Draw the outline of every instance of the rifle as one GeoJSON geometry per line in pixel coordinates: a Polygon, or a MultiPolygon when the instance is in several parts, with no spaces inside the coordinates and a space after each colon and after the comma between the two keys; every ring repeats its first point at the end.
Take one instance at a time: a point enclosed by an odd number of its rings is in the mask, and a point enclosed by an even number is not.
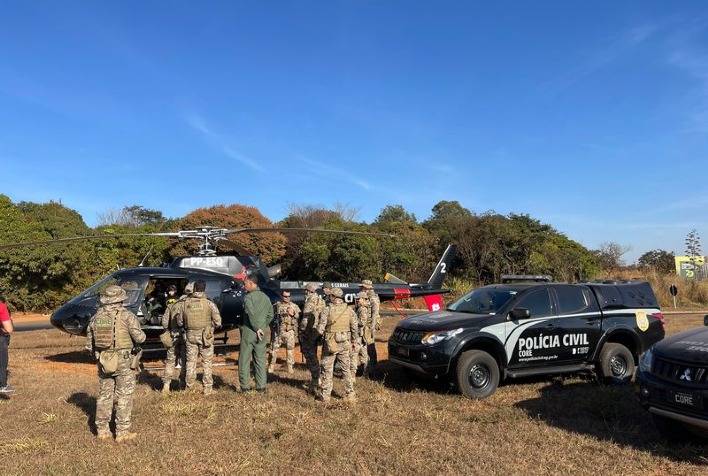
{"type": "Polygon", "coordinates": [[[274,345],[280,332],[281,326],[281,317],[277,312],[270,324],[271,330],[271,345],[274,345]]]}

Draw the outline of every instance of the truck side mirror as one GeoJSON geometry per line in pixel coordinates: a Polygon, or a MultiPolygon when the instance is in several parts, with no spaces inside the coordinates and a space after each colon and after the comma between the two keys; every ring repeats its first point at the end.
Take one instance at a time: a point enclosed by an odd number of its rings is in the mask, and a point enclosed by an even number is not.
{"type": "Polygon", "coordinates": [[[526,319],[530,317],[530,313],[528,309],[526,308],[515,308],[510,311],[508,318],[508,320],[513,320],[515,321],[521,319],[526,319]]]}

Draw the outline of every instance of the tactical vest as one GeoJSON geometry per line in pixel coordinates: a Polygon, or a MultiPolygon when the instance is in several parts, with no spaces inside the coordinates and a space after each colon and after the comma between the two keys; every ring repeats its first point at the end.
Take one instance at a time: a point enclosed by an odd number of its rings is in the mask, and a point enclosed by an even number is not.
{"type": "Polygon", "coordinates": [[[181,329],[180,322],[181,315],[183,308],[184,300],[178,300],[168,306],[167,311],[169,314],[168,328],[175,333],[181,329]]]}
{"type": "Polygon", "coordinates": [[[332,333],[341,332],[350,332],[349,307],[344,303],[330,304],[328,320],[326,327],[326,332],[332,333]]]}
{"type": "MultiPolygon", "coordinates": [[[[293,330],[295,326],[295,322],[297,317],[297,312],[295,314],[295,316],[290,316],[287,310],[294,306],[290,303],[277,303],[277,313],[281,323],[281,331],[287,332],[293,330]]],[[[295,310],[299,312],[299,308],[295,310]]]]}
{"type": "Polygon", "coordinates": [[[133,343],[128,328],[119,324],[120,314],[123,310],[119,307],[110,309],[105,307],[100,307],[94,318],[94,345],[97,350],[123,350],[132,349],[133,343]]]}
{"type": "Polygon", "coordinates": [[[188,298],[184,304],[185,320],[185,326],[187,330],[197,330],[206,328],[210,323],[211,313],[207,298],[201,297],[203,298],[188,298]]]}
{"type": "Polygon", "coordinates": [[[301,327],[309,329],[318,327],[319,318],[325,306],[323,299],[317,294],[312,294],[306,298],[305,304],[305,308],[307,308],[310,301],[314,301],[313,310],[312,312],[303,312],[301,327]]]}
{"type": "Polygon", "coordinates": [[[359,306],[357,313],[359,327],[363,327],[370,324],[372,315],[370,306],[359,306]]]}

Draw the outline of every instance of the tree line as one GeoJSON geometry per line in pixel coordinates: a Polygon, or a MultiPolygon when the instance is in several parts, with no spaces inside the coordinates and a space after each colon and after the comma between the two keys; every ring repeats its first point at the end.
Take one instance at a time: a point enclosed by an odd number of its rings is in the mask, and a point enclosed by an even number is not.
{"type": "MultiPolygon", "coordinates": [[[[134,205],[101,214],[96,228],[88,227],[77,212],[59,203],[13,203],[9,197],[0,194],[0,244],[59,240],[81,236],[96,236],[100,238],[55,243],[30,245],[0,250],[0,293],[13,309],[24,311],[52,310],[116,269],[138,265],[155,266],[165,265],[176,257],[195,254],[198,242],[161,237],[110,237],[127,233],[147,233],[186,230],[208,225],[226,228],[304,227],[392,234],[396,237],[299,233],[234,234],[230,239],[261,258],[268,265],[283,263],[283,279],[355,281],[368,278],[379,282],[387,271],[409,281],[425,281],[448,243],[455,243],[459,250],[449,275],[477,285],[498,282],[502,274],[550,274],[557,282],[599,278],[603,268],[603,252],[589,250],[548,225],[525,214],[501,215],[492,211],[478,214],[463,207],[456,201],[441,201],[433,207],[431,216],[422,222],[400,205],[385,206],[372,224],[356,221],[357,210],[339,204],[332,209],[307,205],[290,205],[288,217],[274,224],[256,208],[240,205],[220,205],[194,210],[182,218],[168,219],[161,212],[134,205]]],[[[225,248],[219,254],[230,254],[225,248]]]]}

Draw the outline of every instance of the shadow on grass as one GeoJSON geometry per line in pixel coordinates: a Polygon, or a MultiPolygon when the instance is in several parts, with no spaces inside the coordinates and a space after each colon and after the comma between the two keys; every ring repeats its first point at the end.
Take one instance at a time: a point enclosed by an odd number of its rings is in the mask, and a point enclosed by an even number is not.
{"type": "Polygon", "coordinates": [[[82,410],[87,417],[87,425],[90,431],[94,434],[96,434],[96,428],[94,424],[96,412],[96,397],[91,396],[84,392],[78,392],[71,395],[66,401],[76,406],[82,410]]]}
{"type": "Polygon", "coordinates": [[[447,378],[439,378],[427,377],[401,367],[386,360],[380,360],[377,364],[369,369],[369,379],[375,381],[381,382],[385,387],[398,392],[411,392],[420,390],[442,394],[455,394],[459,393],[454,385],[447,378]]]}
{"type": "Polygon", "coordinates": [[[295,378],[294,377],[281,375],[277,373],[272,373],[268,372],[268,383],[276,382],[298,389],[302,390],[309,382],[309,378],[304,380],[295,378]]]}
{"type": "Polygon", "coordinates": [[[706,447],[699,445],[671,443],[662,437],[655,428],[648,412],[644,411],[638,403],[631,386],[613,387],[604,387],[591,382],[565,384],[559,380],[542,388],[540,397],[517,402],[514,406],[522,410],[532,419],[542,421],[549,425],[574,433],[588,435],[596,439],[631,447],[679,462],[708,465],[708,459],[704,456],[706,447]]]}
{"type": "Polygon", "coordinates": [[[45,356],[45,359],[49,361],[63,363],[78,363],[93,364],[94,362],[93,357],[82,351],[74,351],[72,352],[67,352],[51,355],[45,356]]]}

